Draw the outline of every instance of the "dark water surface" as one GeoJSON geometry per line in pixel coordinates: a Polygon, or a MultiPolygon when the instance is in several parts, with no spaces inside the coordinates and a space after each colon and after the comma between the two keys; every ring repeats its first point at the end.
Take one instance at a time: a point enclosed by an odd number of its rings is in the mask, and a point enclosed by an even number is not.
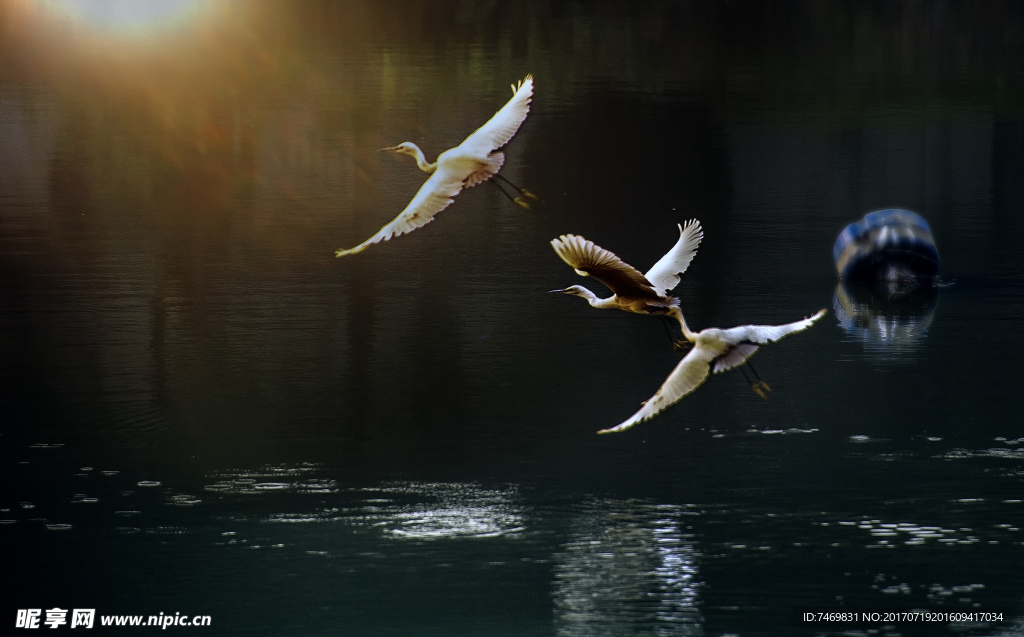
{"type": "Polygon", "coordinates": [[[12,630],[17,608],[96,608],[98,614],[210,615],[210,635],[601,635],[1024,634],[1024,431],[1020,409],[1024,300],[1024,11],[1016,2],[537,2],[221,3],[126,30],[100,11],[68,18],[46,4],[7,0],[0,12],[0,568],[17,587],[0,602],[0,633],[12,630]],[[675,224],[696,216],[706,238],[677,291],[694,328],[794,321],[824,307],[830,313],[811,330],[764,349],[755,362],[775,394],[762,402],[735,372],[718,376],[656,419],[616,436],[594,435],[630,416],[677,363],[657,319],[590,309],[582,300],[546,292],[582,282],[547,245],[561,233],[580,233],[645,271],[675,242],[675,224]],[[532,112],[508,148],[503,174],[544,197],[534,213],[519,210],[488,184],[466,191],[430,225],[355,256],[335,260],[333,250],[359,243],[400,211],[425,178],[408,159],[375,150],[413,140],[431,157],[461,141],[510,97],[508,85],[529,73],[537,78],[532,112]],[[949,287],[903,300],[856,301],[836,286],[831,244],[844,225],[881,206],[911,208],[931,222],[949,287]],[[792,617],[801,608],[993,611],[1004,614],[1000,624],[798,625],[792,617]]]}

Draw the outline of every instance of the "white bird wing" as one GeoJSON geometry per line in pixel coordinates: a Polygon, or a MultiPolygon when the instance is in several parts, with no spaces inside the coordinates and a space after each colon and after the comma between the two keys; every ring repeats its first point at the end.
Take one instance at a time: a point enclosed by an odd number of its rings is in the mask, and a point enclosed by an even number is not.
{"type": "Polygon", "coordinates": [[[436,171],[425,182],[405,209],[392,221],[364,242],[353,248],[345,250],[341,249],[336,251],[336,257],[358,253],[372,245],[412,231],[432,221],[435,215],[449,206],[462,188],[465,175],[457,174],[440,164],[436,171]]]}
{"type": "Polygon", "coordinates": [[[532,75],[527,75],[514,90],[514,95],[492,118],[466,138],[460,146],[475,149],[484,155],[495,149],[501,148],[513,137],[527,116],[531,100],[533,85],[532,75]]]}
{"type": "Polygon", "coordinates": [[[658,297],[651,284],[640,272],[620,259],[613,253],[600,247],[583,237],[569,234],[561,236],[551,241],[551,245],[560,258],[583,276],[592,276],[598,279],[617,295],[624,296],[645,296],[658,297]]]}
{"type": "Polygon", "coordinates": [[[736,344],[745,342],[763,344],[777,341],[791,334],[805,330],[826,314],[827,310],[822,309],[810,317],[799,321],[781,325],[746,325],[723,330],[725,341],[736,344]]]}
{"type": "Polygon", "coordinates": [[[685,227],[679,224],[680,236],[675,246],[664,255],[645,275],[646,279],[652,283],[655,290],[664,296],[679,283],[680,277],[687,269],[695,254],[703,236],[702,229],[699,222],[695,219],[688,222],[685,227]]]}
{"type": "Polygon", "coordinates": [[[715,374],[744,363],[759,347],[753,343],[763,344],[780,340],[790,334],[805,330],[827,313],[822,309],[810,317],[796,322],[775,326],[742,326],[721,331],[724,341],[733,344],[721,353],[698,343],[676,367],[652,398],[645,402],[643,407],[630,418],[614,427],[598,431],[599,434],[622,431],[651,418],[698,388],[707,378],[711,371],[711,362],[715,363],[715,374]]]}
{"type": "Polygon", "coordinates": [[[650,419],[698,388],[710,376],[710,364],[717,354],[711,349],[696,344],[673,370],[655,394],[645,402],[642,408],[627,420],[614,427],[597,431],[600,434],[619,432],[650,419]]]}

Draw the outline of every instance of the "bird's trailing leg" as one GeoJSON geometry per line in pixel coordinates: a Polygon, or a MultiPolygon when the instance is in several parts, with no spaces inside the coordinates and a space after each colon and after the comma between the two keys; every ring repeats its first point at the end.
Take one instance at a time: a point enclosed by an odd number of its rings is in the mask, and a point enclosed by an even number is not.
{"type": "Polygon", "coordinates": [[[663,325],[672,347],[673,351],[677,353],[683,353],[690,349],[692,345],[690,342],[684,339],[677,339],[672,332],[669,324],[670,322],[668,318],[664,316],[661,316],[663,325]]]}
{"type": "Polygon", "coordinates": [[[513,203],[527,210],[532,210],[532,206],[528,202],[523,201],[521,197],[514,196],[505,189],[501,184],[494,180],[489,180],[489,182],[499,189],[505,197],[509,199],[513,203]]]}
{"type": "Polygon", "coordinates": [[[750,383],[754,392],[762,398],[768,400],[768,394],[772,393],[772,390],[768,384],[760,378],[753,366],[752,366],[748,360],[740,369],[748,383],[750,383]],[[744,370],[743,367],[749,367],[755,378],[757,381],[752,383],[744,370]]]}
{"type": "Polygon", "coordinates": [[[499,173],[495,173],[494,177],[500,179],[520,193],[520,196],[513,198],[509,197],[515,204],[528,210],[532,210],[532,205],[526,200],[528,199],[532,201],[540,201],[540,198],[536,195],[524,188],[521,188],[499,173]]]}

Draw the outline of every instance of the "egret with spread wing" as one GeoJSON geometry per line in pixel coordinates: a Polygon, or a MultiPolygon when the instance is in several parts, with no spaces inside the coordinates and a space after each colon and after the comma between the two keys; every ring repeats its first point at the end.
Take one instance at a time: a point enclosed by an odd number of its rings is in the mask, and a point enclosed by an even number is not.
{"type": "Polygon", "coordinates": [[[674,306],[673,313],[679,321],[686,339],[695,345],[670,374],[658,391],[632,417],[612,428],[600,430],[600,434],[623,431],[639,423],[650,419],[695,390],[713,373],[720,373],[744,364],[762,345],[779,340],[790,334],[805,330],[827,313],[824,308],[812,316],[792,323],[774,326],[745,325],[728,329],[710,328],[694,333],[690,331],[680,309],[674,306]]]}
{"type": "MultiPolygon", "coordinates": [[[[695,254],[703,235],[699,222],[695,219],[687,222],[685,227],[679,224],[680,236],[676,243],[646,274],[642,274],[610,252],[579,236],[573,235],[563,235],[551,241],[551,245],[560,258],[574,269],[580,276],[592,276],[598,279],[614,293],[611,297],[601,299],[587,288],[577,285],[553,291],[585,298],[592,307],[603,309],[618,309],[643,314],[675,315],[673,308],[678,309],[679,299],[668,294],[680,281],[680,275],[686,271],[695,254]]],[[[680,326],[684,326],[679,313],[680,326]]]]}
{"type": "MultiPolygon", "coordinates": [[[[415,158],[418,167],[431,175],[404,210],[392,221],[368,239],[354,248],[336,250],[336,257],[357,253],[376,243],[410,232],[431,222],[435,215],[449,206],[461,190],[485,181],[496,175],[504,162],[504,154],[495,150],[504,146],[515,134],[527,116],[533,88],[532,76],[528,75],[517,86],[513,85],[513,97],[486,123],[470,135],[458,146],[441,153],[434,163],[428,163],[421,149],[410,141],[383,150],[409,155],[415,158]]],[[[528,209],[529,204],[517,196],[513,201],[528,209]]],[[[517,188],[524,197],[536,199],[536,195],[517,188]]]]}

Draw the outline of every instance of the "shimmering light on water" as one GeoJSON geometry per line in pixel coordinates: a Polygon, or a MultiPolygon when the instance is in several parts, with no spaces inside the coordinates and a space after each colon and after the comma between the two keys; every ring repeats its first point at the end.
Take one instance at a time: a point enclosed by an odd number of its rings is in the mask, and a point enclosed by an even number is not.
{"type": "Polygon", "coordinates": [[[702,635],[699,601],[698,557],[683,517],[686,507],[627,501],[623,502],[601,501],[580,508],[580,517],[573,523],[574,531],[555,561],[553,594],[557,635],[570,636],[611,636],[640,630],[658,635],[702,635]]]}
{"type": "Polygon", "coordinates": [[[382,495],[415,496],[419,499],[427,498],[425,505],[403,505],[379,498],[367,507],[363,518],[392,537],[411,539],[435,539],[440,538],[513,536],[525,531],[522,513],[516,504],[514,490],[487,490],[471,484],[412,484],[385,486],[378,490],[382,495]]]}

